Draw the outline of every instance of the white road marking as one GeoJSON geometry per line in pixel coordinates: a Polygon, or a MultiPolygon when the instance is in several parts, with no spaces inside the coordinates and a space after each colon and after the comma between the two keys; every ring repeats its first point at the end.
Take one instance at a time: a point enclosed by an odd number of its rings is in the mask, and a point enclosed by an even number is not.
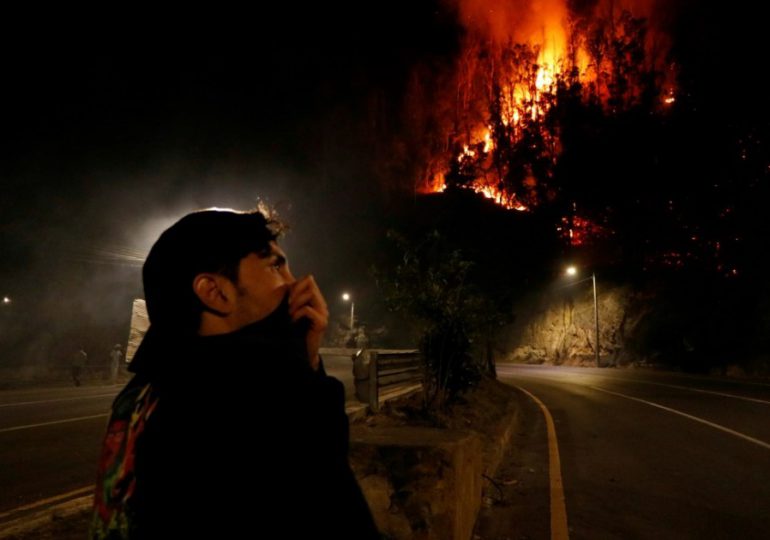
{"type": "Polygon", "coordinates": [[[769,450],[770,450],[770,443],[765,442],[742,433],[735,431],[723,426],[692,415],[652,402],[635,397],[611,391],[590,385],[592,389],[649,405],[684,417],[689,419],[709,426],[724,432],[753,443],[769,450]]]}
{"type": "Polygon", "coordinates": [[[94,415],[74,418],[61,420],[42,423],[26,425],[0,429],[0,433],[3,433],[33,428],[46,426],[80,421],[92,419],[109,416],[109,413],[104,413],[102,414],[94,415]]]}
{"type": "Polygon", "coordinates": [[[770,401],[727,393],[719,392],[697,388],[655,382],[630,379],[625,379],[614,377],[608,377],[608,378],[630,382],[641,383],[673,388],[715,395],[753,402],[770,405],[770,401]]]}
{"type": "Polygon", "coordinates": [[[116,393],[111,393],[109,394],[102,394],[82,396],[67,398],[61,398],[46,400],[33,401],[8,403],[0,404],[0,407],[6,407],[26,405],[40,404],[67,401],[80,400],[93,398],[112,397],[116,396],[116,393]]]}
{"type": "MultiPolygon", "coordinates": [[[[598,377],[626,383],[633,383],[646,384],[714,395],[763,404],[770,405],[770,401],[757,398],[753,398],[740,395],[686,386],[650,381],[628,377],[623,377],[587,372],[576,374],[594,377],[598,377]]],[[[502,367],[504,372],[513,373],[520,368],[509,366],[499,366],[498,370],[502,367]]],[[[561,378],[567,378],[575,372],[565,372],[561,373],[555,373],[561,378]]],[[[541,375],[540,378],[553,379],[554,374],[550,374],[541,375]]],[[[570,380],[575,384],[581,384],[579,381],[570,380]]],[[[762,383],[744,383],[747,384],[762,385],[762,383]]],[[[534,376],[531,374],[526,374],[526,376],[534,376]]],[[[725,381],[731,383],[734,381],[725,381]]]]}
{"type": "Polygon", "coordinates": [[[5,512],[0,513],[0,520],[17,513],[24,511],[32,510],[46,505],[62,501],[63,500],[90,493],[94,491],[94,486],[86,486],[81,488],[54,496],[21,506],[15,508],[5,512]]]}

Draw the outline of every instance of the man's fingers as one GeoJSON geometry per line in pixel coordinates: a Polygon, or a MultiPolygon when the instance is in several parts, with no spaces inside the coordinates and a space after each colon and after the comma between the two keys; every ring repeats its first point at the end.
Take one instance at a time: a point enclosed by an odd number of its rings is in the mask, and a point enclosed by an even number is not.
{"type": "Polygon", "coordinates": [[[306,290],[303,292],[299,293],[295,296],[289,300],[289,310],[295,309],[304,305],[311,305],[315,303],[317,307],[318,302],[312,302],[315,298],[315,293],[311,290],[306,290]]]}
{"type": "Polygon", "coordinates": [[[306,276],[293,284],[291,288],[290,295],[290,301],[296,296],[304,293],[307,291],[311,291],[316,294],[321,298],[323,297],[317,284],[312,276],[306,276]]]}
{"type": "Polygon", "coordinates": [[[310,306],[306,305],[294,312],[291,319],[296,322],[298,320],[304,317],[310,320],[312,324],[312,328],[316,331],[324,331],[328,325],[328,314],[322,312],[315,309],[310,306]]]}
{"type": "Polygon", "coordinates": [[[290,309],[309,304],[318,309],[324,310],[328,309],[326,303],[312,275],[303,278],[295,283],[290,290],[289,299],[289,305],[290,309]]]}

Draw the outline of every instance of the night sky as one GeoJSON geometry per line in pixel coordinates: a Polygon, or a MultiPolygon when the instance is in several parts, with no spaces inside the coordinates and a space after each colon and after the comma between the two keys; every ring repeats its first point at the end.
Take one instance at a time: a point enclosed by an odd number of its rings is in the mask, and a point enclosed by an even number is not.
{"type": "MultiPolygon", "coordinates": [[[[132,296],[141,296],[140,259],[162,229],[192,209],[211,206],[249,208],[260,198],[275,206],[293,229],[284,242],[296,273],[315,273],[333,309],[345,310],[336,300],[343,288],[366,290],[368,259],[391,194],[373,172],[379,148],[398,134],[407,82],[415,65],[450,61],[462,34],[451,8],[437,2],[404,2],[316,7],[290,3],[252,14],[216,13],[72,13],[6,18],[0,40],[2,140],[0,147],[0,294],[13,298],[13,324],[5,312],[3,340],[57,331],[63,318],[83,321],[75,335],[92,325],[124,333],[132,296]]],[[[766,127],[765,89],[758,81],[766,63],[760,18],[731,4],[731,12],[697,7],[698,2],[677,2],[677,16],[672,18],[674,49],[682,60],[682,75],[694,106],[722,110],[726,101],[734,104],[727,123],[755,122],[766,127]]]]}
{"type": "Polygon", "coordinates": [[[289,5],[253,15],[211,16],[197,13],[187,21],[111,15],[99,23],[26,19],[1,38],[3,143],[0,150],[0,175],[4,193],[0,199],[0,294],[11,296],[16,317],[25,321],[32,312],[78,316],[84,311],[91,320],[113,321],[126,319],[130,305],[127,300],[142,293],[138,264],[120,255],[145,253],[162,229],[192,209],[214,206],[248,209],[261,199],[274,206],[293,229],[285,241],[296,273],[314,272],[330,296],[366,280],[367,263],[354,253],[368,224],[369,206],[382,190],[368,178],[361,140],[373,91],[397,95],[410,66],[403,57],[420,48],[417,26],[427,14],[413,11],[414,20],[399,22],[400,46],[391,48],[399,6],[386,13],[354,13],[357,27],[344,22],[342,8],[310,10],[289,5]]]}

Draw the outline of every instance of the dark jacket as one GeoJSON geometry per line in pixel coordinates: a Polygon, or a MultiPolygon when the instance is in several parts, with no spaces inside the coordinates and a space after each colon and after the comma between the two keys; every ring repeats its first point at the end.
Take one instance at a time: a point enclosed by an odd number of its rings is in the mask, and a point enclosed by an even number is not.
{"type": "Polygon", "coordinates": [[[340,381],[308,367],[302,334],[288,324],[285,313],[280,313],[231,334],[190,339],[186,344],[173,343],[148,333],[131,368],[137,373],[115,401],[99,467],[91,538],[350,538],[360,539],[379,538],[366,502],[348,464],[348,421],[344,409],[344,389],[340,381]]]}

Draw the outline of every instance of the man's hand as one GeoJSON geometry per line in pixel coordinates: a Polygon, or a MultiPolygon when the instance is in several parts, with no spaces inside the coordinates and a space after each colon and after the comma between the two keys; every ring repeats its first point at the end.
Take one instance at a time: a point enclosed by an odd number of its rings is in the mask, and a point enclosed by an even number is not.
{"type": "Polygon", "coordinates": [[[298,280],[290,286],[289,297],[289,313],[293,321],[297,321],[302,318],[307,318],[310,322],[310,327],[306,338],[308,357],[312,368],[317,370],[320,362],[319,352],[320,344],[328,324],[329,314],[327,305],[312,275],[309,275],[298,280]]]}

